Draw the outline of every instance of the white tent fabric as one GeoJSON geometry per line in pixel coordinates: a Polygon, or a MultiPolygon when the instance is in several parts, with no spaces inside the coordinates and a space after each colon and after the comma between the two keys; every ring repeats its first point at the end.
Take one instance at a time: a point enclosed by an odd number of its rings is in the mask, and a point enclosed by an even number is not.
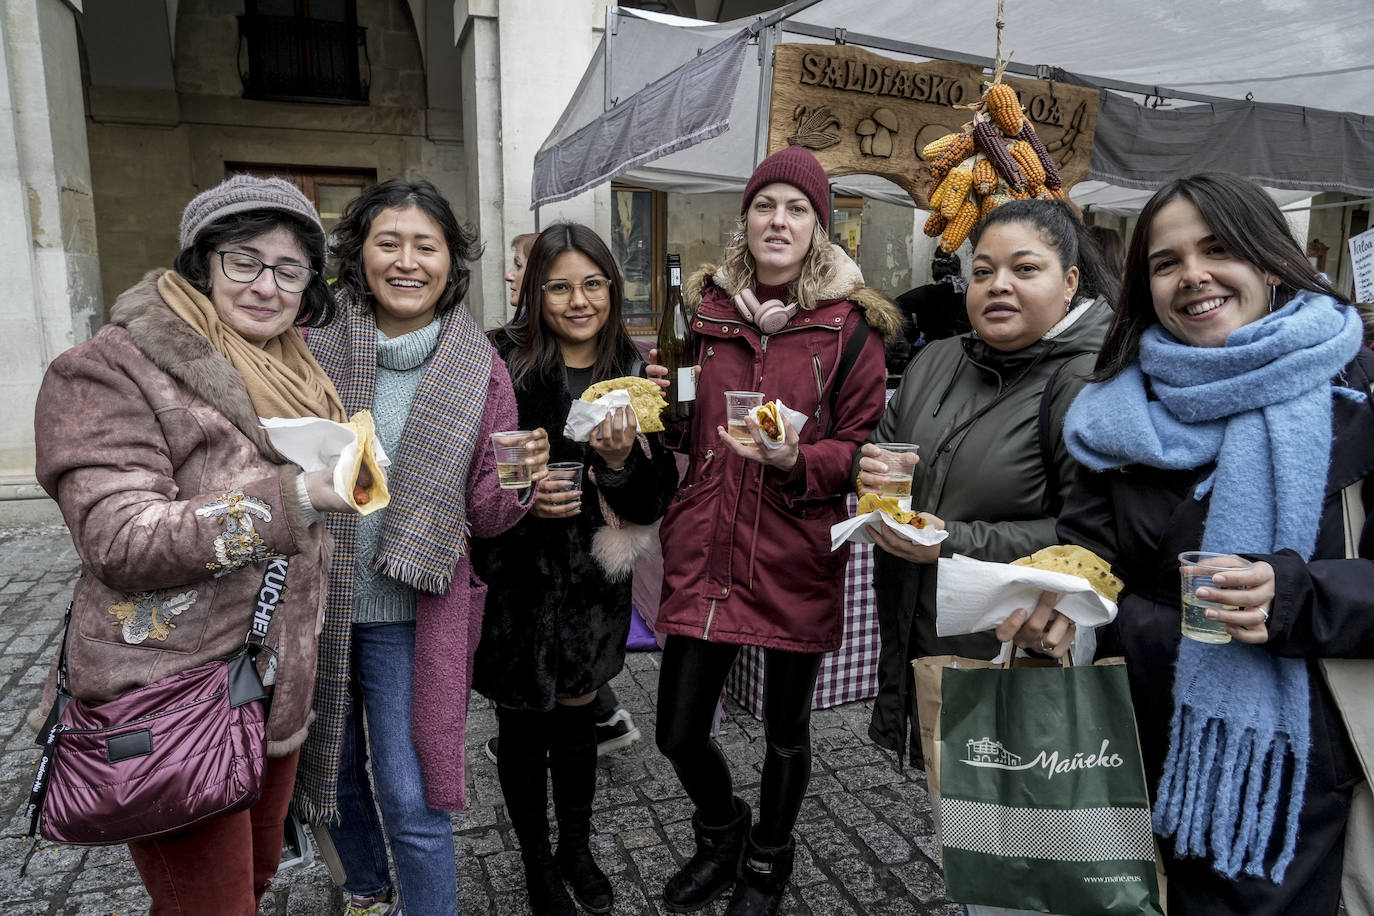
{"type": "MultiPolygon", "coordinates": [[[[1065,14],[1054,0],[1029,0],[1007,11],[1006,49],[1015,51],[1014,64],[1042,64],[1046,76],[1111,86],[1121,81],[1228,98],[1252,94],[1261,105],[1237,106],[1265,116],[1248,120],[1244,143],[1264,142],[1277,124],[1299,132],[1320,113],[1334,143],[1327,169],[1342,170],[1342,156],[1374,143],[1374,116],[1335,111],[1374,112],[1374,93],[1368,92],[1374,24],[1365,0],[1289,0],[1284,4],[1223,0],[1209,7],[1158,0],[1151,7],[1134,0],[1097,0],[1065,14]],[[1311,117],[1293,104],[1322,110],[1311,117]]],[[[535,207],[616,176],[627,183],[678,192],[741,191],[754,164],[761,68],[756,48],[746,50],[723,131],[727,84],[717,76],[707,85],[709,52],[749,23],[686,25],[619,9],[574,99],[537,157],[532,198],[535,207]],[[605,144],[607,118],[649,133],[622,152],[605,144]],[[662,99],[681,100],[706,93],[697,108],[712,113],[684,119],[662,107],[662,99]],[[657,159],[645,153],[658,147],[675,150],[657,159]],[[714,135],[699,143],[687,134],[714,135]],[[603,138],[587,156],[592,136],[603,138]]],[[[845,27],[849,39],[900,60],[992,57],[994,2],[981,20],[965,0],[877,5],[865,0],[820,0],[782,21],[778,40],[829,43],[845,27]],[[896,41],[943,49],[927,57],[902,53],[882,44],[896,41]]],[[[1114,182],[1087,181],[1075,186],[1071,196],[1081,205],[1128,212],[1136,210],[1173,162],[1188,162],[1166,129],[1210,117],[1208,107],[1173,99],[1159,109],[1125,113],[1166,131],[1144,168],[1134,171],[1113,160],[1101,175],[1114,182]]],[[[848,176],[835,180],[837,193],[855,193],[908,205],[912,202],[898,187],[878,177],[848,176]]],[[[1358,175],[1337,189],[1357,191],[1373,186],[1374,163],[1357,161],[1348,167],[1358,175]]],[[[1281,194],[1279,199],[1307,196],[1323,187],[1294,180],[1283,184],[1306,194],[1281,194]]],[[[1324,152],[1324,134],[1303,137],[1309,151],[1324,152]]],[[[1292,148],[1292,136],[1272,138],[1292,148]]],[[[1260,165],[1271,164],[1267,152],[1259,154],[1260,165]]],[[[1228,125],[1226,138],[1240,136],[1228,125]]]]}
{"type": "MultiPolygon", "coordinates": [[[[1004,50],[1014,51],[1014,62],[1054,67],[1075,73],[1236,99],[1252,93],[1255,102],[1297,105],[1339,112],[1374,114],[1374,93],[1369,92],[1374,71],[1374,12],[1368,0],[1221,0],[1208,4],[1170,0],[1101,0],[1070,4],[1052,0],[1008,0],[1005,7],[1004,50]]],[[[824,27],[846,27],[851,31],[992,57],[995,49],[996,0],[928,0],[879,4],[866,0],[821,0],[793,15],[795,22],[824,27]]]]}

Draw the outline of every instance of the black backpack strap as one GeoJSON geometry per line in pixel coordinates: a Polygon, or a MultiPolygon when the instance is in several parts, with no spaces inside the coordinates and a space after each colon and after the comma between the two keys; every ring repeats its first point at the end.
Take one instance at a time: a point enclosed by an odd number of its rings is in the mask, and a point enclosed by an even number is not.
{"type": "Polygon", "coordinates": [[[1059,470],[1053,454],[1054,446],[1052,430],[1051,407],[1055,384],[1061,372],[1073,359],[1068,359],[1056,366],[1044,387],[1040,401],[1038,417],[1038,435],[1039,449],[1046,480],[1046,491],[1051,517],[1057,517],[1062,507],[1059,470]]]}
{"type": "Polygon", "coordinates": [[[840,391],[869,337],[872,331],[864,312],[860,309],[858,315],[858,321],[846,345],[832,382],[829,403],[829,415],[825,438],[832,438],[836,422],[836,413],[840,391]]]}

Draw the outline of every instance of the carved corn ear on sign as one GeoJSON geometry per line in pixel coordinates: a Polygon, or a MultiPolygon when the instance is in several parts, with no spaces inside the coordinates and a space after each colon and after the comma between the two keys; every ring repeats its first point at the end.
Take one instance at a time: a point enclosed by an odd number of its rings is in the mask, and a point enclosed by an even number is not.
{"type": "MultiPolygon", "coordinates": [[[[782,43],[775,51],[769,133],[769,153],[788,145],[800,145],[812,150],[831,177],[855,174],[876,174],[902,187],[921,208],[930,209],[930,189],[970,157],[989,158],[968,138],[968,150],[952,150],[942,159],[940,149],[926,150],[943,138],[971,132],[972,111],[965,106],[981,101],[986,77],[979,67],[949,62],[912,63],[887,58],[857,47],[782,43]]],[[[985,117],[1006,155],[1019,172],[1033,160],[1047,173],[1039,186],[1064,192],[1087,176],[1098,109],[1098,90],[1038,80],[1004,79],[985,117]],[[1061,188],[1055,188],[1044,159],[1049,156],[1061,188]]],[[[965,198],[953,204],[946,223],[966,222],[981,209],[972,189],[965,189],[965,198]],[[973,212],[962,206],[971,200],[973,212]]],[[[1003,190],[1007,199],[1025,193],[1008,184],[1003,190]]]]}

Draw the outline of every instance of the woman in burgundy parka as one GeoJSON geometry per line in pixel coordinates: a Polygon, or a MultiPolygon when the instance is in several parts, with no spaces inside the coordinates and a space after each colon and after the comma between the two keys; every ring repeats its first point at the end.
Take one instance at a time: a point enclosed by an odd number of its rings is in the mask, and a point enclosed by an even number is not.
{"type": "Polygon", "coordinates": [[[690,457],[688,474],[661,527],[666,571],[657,628],[668,635],[659,683],[657,740],[694,804],[695,855],[666,883],[665,903],[672,912],[690,912],[705,905],[739,877],[728,914],[775,913],[793,866],[792,829],[810,778],[809,714],[821,657],[842,644],[843,583],[848,549],[830,551],[829,528],[844,517],[850,462],[884,411],[884,339],[900,332],[900,314],[886,298],[864,287],[859,268],[827,238],[830,211],[828,177],[810,152],[791,146],[765,159],[753,173],[743,198],[739,228],[727,244],[721,267],[706,266],[685,288],[700,368],[694,414],[681,447],[690,457]],[[764,648],[766,750],[757,823],[750,830],[750,807],[735,796],[727,764],[710,735],[711,720],[726,677],[742,644],[764,648]],[[726,390],[754,390],[808,415],[800,432],[785,421],[784,443],[767,449],[751,419],[752,442],[744,444],[726,435],[726,390]]]}

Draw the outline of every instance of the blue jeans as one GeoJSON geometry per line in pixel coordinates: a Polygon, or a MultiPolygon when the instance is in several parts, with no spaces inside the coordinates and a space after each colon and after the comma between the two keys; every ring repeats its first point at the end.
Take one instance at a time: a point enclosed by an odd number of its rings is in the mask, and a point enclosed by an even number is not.
{"type": "Polygon", "coordinates": [[[364,896],[379,894],[390,885],[384,837],[390,844],[407,916],[458,916],[455,846],[449,812],[430,808],[425,799],[420,764],[411,737],[411,721],[415,623],[410,622],[355,624],[353,628],[353,701],[345,728],[339,774],[338,801],[341,823],[327,828],[346,872],[345,891],[364,896]],[[371,750],[376,795],[365,767],[371,750]],[[365,712],[369,741],[361,741],[365,712]]]}

